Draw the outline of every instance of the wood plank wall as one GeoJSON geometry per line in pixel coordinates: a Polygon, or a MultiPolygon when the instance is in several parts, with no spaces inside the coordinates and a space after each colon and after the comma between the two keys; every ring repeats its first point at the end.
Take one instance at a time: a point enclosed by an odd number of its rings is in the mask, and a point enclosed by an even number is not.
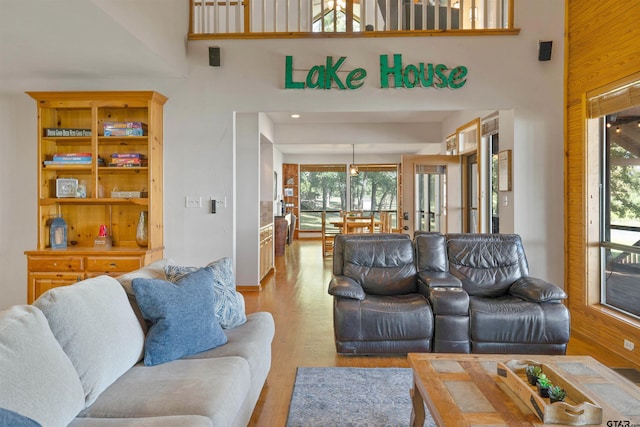
{"type": "Polygon", "coordinates": [[[588,155],[585,102],[587,93],[640,71],[640,0],[620,1],[616,0],[592,1],[566,0],[567,8],[566,48],[565,117],[565,201],[566,281],[572,320],[572,333],[594,341],[598,345],[620,355],[640,367],[640,323],[600,307],[597,303],[599,292],[598,266],[594,259],[597,254],[594,244],[597,239],[597,205],[597,192],[592,191],[593,185],[589,185],[598,174],[597,165],[593,155],[588,155]],[[623,339],[631,339],[635,344],[635,351],[624,350],[623,339]]]}

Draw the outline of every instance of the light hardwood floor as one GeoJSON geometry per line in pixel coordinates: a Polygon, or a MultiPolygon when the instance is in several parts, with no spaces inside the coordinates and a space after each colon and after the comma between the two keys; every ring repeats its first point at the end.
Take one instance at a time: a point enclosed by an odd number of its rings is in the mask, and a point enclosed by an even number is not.
{"type": "MultiPolygon", "coordinates": [[[[264,280],[261,292],[244,292],[247,312],[266,311],[273,313],[276,329],[272,350],[272,365],[271,370],[249,425],[257,427],[276,427],[285,425],[297,367],[332,367],[336,366],[367,367],[409,367],[405,357],[393,356],[376,357],[366,356],[341,356],[336,353],[334,343],[332,309],[333,298],[326,293],[332,270],[332,257],[322,257],[320,240],[299,240],[286,247],[285,255],[276,257],[276,271],[264,280]]],[[[567,354],[589,354],[609,367],[631,367],[628,361],[611,354],[606,350],[572,336],[567,354]]]]}

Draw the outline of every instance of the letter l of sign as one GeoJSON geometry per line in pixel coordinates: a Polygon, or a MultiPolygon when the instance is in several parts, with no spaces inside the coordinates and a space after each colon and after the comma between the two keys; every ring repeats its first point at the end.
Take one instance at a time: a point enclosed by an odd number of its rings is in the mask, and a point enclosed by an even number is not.
{"type": "Polygon", "coordinates": [[[293,74],[293,61],[292,56],[286,56],[285,71],[285,89],[304,89],[304,82],[294,82],[292,74],[293,74]]]}

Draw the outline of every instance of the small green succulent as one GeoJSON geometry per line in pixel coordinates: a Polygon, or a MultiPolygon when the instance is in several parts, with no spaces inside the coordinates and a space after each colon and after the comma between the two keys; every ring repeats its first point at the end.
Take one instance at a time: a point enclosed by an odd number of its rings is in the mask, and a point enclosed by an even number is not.
{"type": "Polygon", "coordinates": [[[552,382],[547,378],[547,376],[543,373],[539,375],[538,378],[537,382],[541,388],[547,388],[551,386],[552,386],[552,382]]]}
{"type": "Polygon", "coordinates": [[[548,388],[549,397],[557,401],[561,401],[565,399],[567,394],[565,390],[561,387],[556,385],[553,385],[548,388]]]}
{"type": "Polygon", "coordinates": [[[536,365],[527,365],[525,369],[526,373],[537,378],[538,377],[542,374],[542,370],[540,366],[536,365]]]}

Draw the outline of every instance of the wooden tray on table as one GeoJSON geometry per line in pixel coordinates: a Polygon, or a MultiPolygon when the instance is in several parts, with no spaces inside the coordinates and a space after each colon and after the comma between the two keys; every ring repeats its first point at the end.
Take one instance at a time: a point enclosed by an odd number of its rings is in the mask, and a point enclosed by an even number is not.
{"type": "Polygon", "coordinates": [[[575,386],[563,377],[550,366],[530,360],[513,360],[506,362],[497,362],[497,377],[530,409],[546,424],[587,425],[602,423],[602,408],[575,386]],[[533,365],[540,366],[543,372],[553,385],[561,386],[566,391],[567,396],[564,402],[556,402],[552,404],[548,398],[542,398],[539,394],[536,386],[530,385],[527,380],[525,369],[527,365],[533,365]]]}

